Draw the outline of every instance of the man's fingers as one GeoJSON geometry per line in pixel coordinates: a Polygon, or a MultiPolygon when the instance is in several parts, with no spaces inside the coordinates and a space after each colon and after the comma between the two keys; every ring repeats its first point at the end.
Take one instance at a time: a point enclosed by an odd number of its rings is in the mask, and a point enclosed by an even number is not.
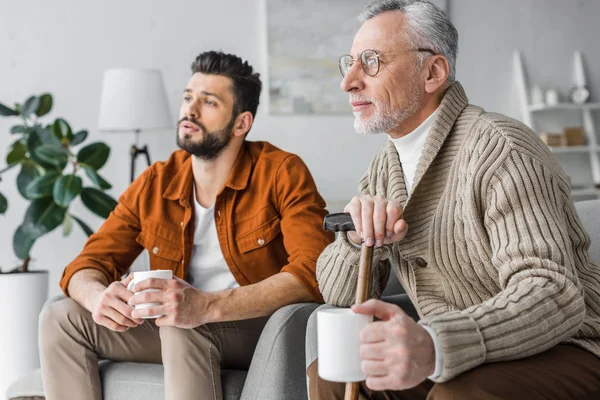
{"type": "MultiPolygon", "coordinates": [[[[366,360],[384,360],[386,355],[389,351],[389,347],[390,347],[388,343],[382,340],[374,342],[364,343],[360,345],[359,351],[361,359],[366,360]]],[[[385,333],[383,336],[385,337],[385,333]]]]}
{"type": "Polygon", "coordinates": [[[382,391],[390,388],[393,384],[393,380],[389,374],[382,376],[368,376],[366,382],[368,388],[374,391],[382,391]]]}
{"type": "Polygon", "coordinates": [[[120,325],[111,319],[105,316],[103,316],[99,318],[98,324],[103,326],[113,331],[120,332],[124,332],[128,330],[129,328],[125,326],[120,325]]]}
{"type": "Polygon", "coordinates": [[[119,313],[132,322],[136,324],[134,325],[136,326],[140,324],[144,321],[140,319],[136,319],[131,316],[132,315],[133,307],[126,303],[118,301],[116,301],[112,304],[111,304],[114,309],[119,313]]]}
{"type": "Polygon", "coordinates": [[[130,306],[146,303],[163,303],[164,301],[163,296],[163,292],[139,292],[131,297],[128,302],[130,306]]]}
{"type": "Polygon", "coordinates": [[[126,289],[127,287],[131,281],[132,281],[134,276],[134,272],[132,272],[128,274],[127,277],[122,280],[121,281],[121,282],[126,289]]]}
{"type": "Polygon", "coordinates": [[[125,316],[115,309],[111,307],[106,307],[103,311],[103,315],[115,322],[118,325],[130,328],[136,327],[138,324],[136,323],[128,317],[125,316]]]}
{"type": "Polygon", "coordinates": [[[362,235],[365,245],[370,247],[374,246],[375,242],[374,235],[373,211],[374,206],[373,202],[363,199],[361,209],[361,222],[363,235],[362,235]]]}
{"type": "Polygon", "coordinates": [[[384,325],[384,321],[377,321],[371,323],[362,329],[360,333],[360,339],[363,344],[381,343],[387,340],[387,334],[384,325]]]}
{"type": "Polygon", "coordinates": [[[403,215],[403,211],[401,206],[398,201],[394,200],[390,200],[387,204],[386,210],[387,214],[386,229],[386,238],[390,238],[395,232],[394,227],[398,220],[402,219],[403,215]]]}
{"type": "Polygon", "coordinates": [[[371,299],[363,303],[357,304],[352,306],[352,310],[357,313],[368,315],[372,315],[379,319],[386,321],[395,315],[399,314],[404,315],[406,314],[397,306],[393,304],[387,303],[380,300],[371,299]]]}
{"type": "Polygon", "coordinates": [[[162,305],[158,305],[160,306],[153,306],[145,308],[139,308],[134,310],[132,314],[133,318],[147,318],[156,315],[168,314],[166,312],[166,307],[162,305]]]}
{"type": "Polygon", "coordinates": [[[362,206],[359,197],[354,197],[348,205],[344,208],[344,212],[349,213],[352,218],[355,228],[356,233],[361,237],[364,237],[363,232],[361,216],[361,208],[362,206]]]}
{"type": "Polygon", "coordinates": [[[382,246],[385,239],[386,233],[386,229],[387,213],[386,208],[387,200],[379,198],[377,198],[374,204],[373,213],[373,225],[374,231],[375,245],[378,247],[382,246]]]}
{"type": "Polygon", "coordinates": [[[393,233],[390,237],[386,237],[386,241],[385,242],[386,244],[390,244],[403,240],[408,232],[408,225],[407,225],[405,220],[399,220],[394,224],[393,233]]]}
{"type": "Polygon", "coordinates": [[[155,278],[148,278],[134,285],[132,291],[136,292],[140,292],[146,289],[158,289],[162,290],[167,288],[169,280],[165,279],[155,278]]]}
{"type": "Polygon", "coordinates": [[[369,376],[384,376],[389,373],[389,369],[385,363],[381,361],[365,360],[361,360],[361,368],[364,373],[369,376]]]}

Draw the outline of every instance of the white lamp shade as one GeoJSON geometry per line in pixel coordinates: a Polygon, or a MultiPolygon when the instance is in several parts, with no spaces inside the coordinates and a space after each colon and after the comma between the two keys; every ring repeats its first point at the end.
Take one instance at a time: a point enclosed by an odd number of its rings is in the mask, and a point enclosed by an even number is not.
{"type": "Polygon", "coordinates": [[[119,131],[161,129],[173,127],[175,123],[171,118],[166,98],[161,71],[154,69],[112,69],[104,71],[99,117],[99,129],[103,131],[119,131]]]}

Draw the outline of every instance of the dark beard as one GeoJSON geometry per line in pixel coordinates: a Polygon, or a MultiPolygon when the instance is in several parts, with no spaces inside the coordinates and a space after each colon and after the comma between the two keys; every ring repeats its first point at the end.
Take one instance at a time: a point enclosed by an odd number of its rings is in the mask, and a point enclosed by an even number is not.
{"type": "Polygon", "coordinates": [[[215,160],[229,144],[233,136],[233,127],[235,122],[233,116],[225,128],[221,130],[212,132],[208,132],[203,124],[192,118],[184,117],[178,122],[177,126],[176,139],[178,147],[192,155],[201,159],[208,161],[215,160]],[[191,136],[185,135],[184,138],[180,138],[179,133],[179,126],[183,121],[188,121],[195,124],[204,132],[203,139],[198,142],[190,141],[191,136]]]}

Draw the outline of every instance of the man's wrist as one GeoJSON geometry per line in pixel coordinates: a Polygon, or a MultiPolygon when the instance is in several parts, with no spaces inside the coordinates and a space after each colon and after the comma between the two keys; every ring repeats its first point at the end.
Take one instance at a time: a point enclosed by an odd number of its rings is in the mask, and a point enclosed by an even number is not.
{"type": "Polygon", "coordinates": [[[225,304],[227,295],[231,290],[221,291],[208,293],[199,291],[199,301],[200,303],[198,309],[202,310],[199,318],[202,322],[202,324],[219,322],[223,321],[224,311],[223,305],[225,304]]]}

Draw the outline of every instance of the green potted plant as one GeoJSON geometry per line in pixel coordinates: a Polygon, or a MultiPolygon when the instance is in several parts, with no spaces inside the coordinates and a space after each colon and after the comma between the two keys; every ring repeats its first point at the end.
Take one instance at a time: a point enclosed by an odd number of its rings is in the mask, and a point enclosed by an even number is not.
{"type": "MultiPolygon", "coordinates": [[[[12,247],[20,262],[16,265],[9,265],[11,257],[5,254],[0,256],[0,320],[5,321],[0,328],[0,337],[4,338],[0,348],[5,363],[10,366],[11,374],[1,374],[0,393],[17,376],[27,372],[39,365],[37,350],[37,318],[48,293],[48,271],[29,271],[32,247],[36,240],[61,226],[65,237],[69,235],[75,222],[89,236],[94,232],[82,219],[69,212],[72,201],[79,197],[87,208],[96,215],[106,218],[118,203],[104,191],[112,187],[98,172],[105,164],[110,154],[110,149],[105,143],[97,142],[82,146],[89,133],[84,130],[74,133],[67,121],[59,117],[47,124],[39,119],[52,111],[53,97],[47,93],[38,96],[31,96],[22,104],[15,104],[12,108],[0,103],[0,116],[13,118],[18,121],[10,130],[15,139],[9,147],[6,159],[6,166],[0,168],[0,182],[4,173],[14,168],[20,168],[15,182],[19,193],[29,204],[22,222],[14,231],[12,247]]],[[[0,215],[6,213],[10,206],[5,196],[0,191],[0,215]]]]}

